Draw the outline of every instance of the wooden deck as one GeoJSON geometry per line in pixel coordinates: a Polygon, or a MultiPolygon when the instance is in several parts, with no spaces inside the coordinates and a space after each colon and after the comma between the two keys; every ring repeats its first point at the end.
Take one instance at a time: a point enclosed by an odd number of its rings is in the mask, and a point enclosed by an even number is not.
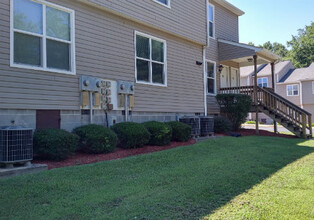
{"type": "Polygon", "coordinates": [[[272,89],[268,88],[263,88],[257,87],[257,89],[256,94],[253,86],[243,86],[239,87],[221,88],[219,92],[221,94],[245,94],[250,96],[253,99],[252,106],[254,109],[258,108],[258,111],[263,112],[275,121],[279,123],[299,137],[306,138],[312,137],[313,133],[312,128],[312,115],[308,112],[296,105],[277,94],[272,89]],[[257,94],[257,99],[254,95],[257,94]]]}

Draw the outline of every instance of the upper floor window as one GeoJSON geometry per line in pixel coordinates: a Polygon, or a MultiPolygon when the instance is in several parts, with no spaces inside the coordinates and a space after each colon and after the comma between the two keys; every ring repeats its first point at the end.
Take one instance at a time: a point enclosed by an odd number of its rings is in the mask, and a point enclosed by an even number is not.
{"type": "Polygon", "coordinates": [[[268,87],[268,78],[266,77],[262,78],[258,78],[257,80],[258,82],[258,86],[262,88],[264,88],[268,87]]]}
{"type": "Polygon", "coordinates": [[[161,4],[170,8],[170,1],[172,0],[153,0],[156,2],[161,4]]]}
{"type": "Polygon", "coordinates": [[[206,64],[207,81],[207,93],[210,94],[215,94],[216,92],[216,63],[211,61],[207,61],[206,64]]]}
{"type": "Polygon", "coordinates": [[[296,83],[295,85],[287,85],[287,96],[298,96],[299,94],[299,87],[296,83]]]}
{"type": "Polygon", "coordinates": [[[215,38],[215,23],[214,21],[215,17],[214,12],[215,14],[215,9],[213,5],[209,4],[208,7],[208,31],[209,37],[214,38],[215,38]]]}
{"type": "Polygon", "coordinates": [[[312,94],[314,94],[314,81],[312,81],[312,94]]]}
{"type": "Polygon", "coordinates": [[[11,0],[11,66],[56,72],[75,74],[75,57],[74,34],[74,11],[44,1],[16,0],[11,0]]]}
{"type": "Polygon", "coordinates": [[[156,85],[160,85],[167,86],[166,55],[166,41],[141,33],[135,31],[135,44],[136,52],[135,50],[136,66],[136,81],[139,83],[143,83],[156,85]]]}

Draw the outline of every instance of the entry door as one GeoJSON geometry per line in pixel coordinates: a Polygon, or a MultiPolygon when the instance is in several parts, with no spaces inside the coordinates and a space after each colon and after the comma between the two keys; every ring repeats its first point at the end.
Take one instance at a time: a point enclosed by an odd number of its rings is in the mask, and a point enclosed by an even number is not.
{"type": "Polygon", "coordinates": [[[221,72],[220,77],[220,87],[223,88],[230,87],[229,82],[229,67],[225,66],[224,67],[221,72]]]}
{"type": "Polygon", "coordinates": [[[231,69],[231,87],[238,87],[239,85],[239,80],[238,69],[232,68],[231,69]]]}

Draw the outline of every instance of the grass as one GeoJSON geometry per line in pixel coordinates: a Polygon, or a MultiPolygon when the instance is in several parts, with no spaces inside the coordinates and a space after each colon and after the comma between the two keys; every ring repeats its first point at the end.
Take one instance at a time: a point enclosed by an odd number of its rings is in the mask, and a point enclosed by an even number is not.
{"type": "Polygon", "coordinates": [[[314,200],[314,141],[304,141],[300,139],[288,139],[268,137],[247,137],[239,138],[225,137],[175,149],[118,160],[88,165],[57,169],[45,172],[0,180],[0,219],[134,219],[198,219],[203,217],[216,219],[284,219],[292,215],[292,219],[303,219],[314,218],[313,204],[314,200]]]}

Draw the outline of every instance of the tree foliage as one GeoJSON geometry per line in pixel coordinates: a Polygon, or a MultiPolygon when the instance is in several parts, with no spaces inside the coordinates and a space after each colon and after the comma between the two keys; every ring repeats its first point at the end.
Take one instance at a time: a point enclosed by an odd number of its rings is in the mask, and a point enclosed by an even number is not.
{"type": "Polygon", "coordinates": [[[312,22],[311,25],[307,26],[303,29],[299,29],[298,33],[299,32],[297,36],[292,36],[292,40],[287,43],[290,48],[291,46],[291,50],[290,50],[287,58],[290,59],[296,68],[306,67],[310,65],[314,60],[314,22],[312,22]]]}
{"type": "MultiPolygon", "coordinates": [[[[286,46],[280,43],[276,42],[272,43],[268,41],[263,44],[258,46],[266,49],[280,56],[284,60],[290,60],[296,68],[308,67],[314,60],[314,21],[308,26],[303,29],[298,29],[298,36],[292,36],[292,40],[288,41],[286,46]]],[[[248,45],[255,46],[253,42],[249,42],[248,45]]]]}
{"type": "Polygon", "coordinates": [[[285,45],[282,44],[277,42],[272,43],[269,41],[265,43],[261,46],[264,48],[278,55],[284,59],[287,55],[288,54],[288,50],[285,45]]]}

